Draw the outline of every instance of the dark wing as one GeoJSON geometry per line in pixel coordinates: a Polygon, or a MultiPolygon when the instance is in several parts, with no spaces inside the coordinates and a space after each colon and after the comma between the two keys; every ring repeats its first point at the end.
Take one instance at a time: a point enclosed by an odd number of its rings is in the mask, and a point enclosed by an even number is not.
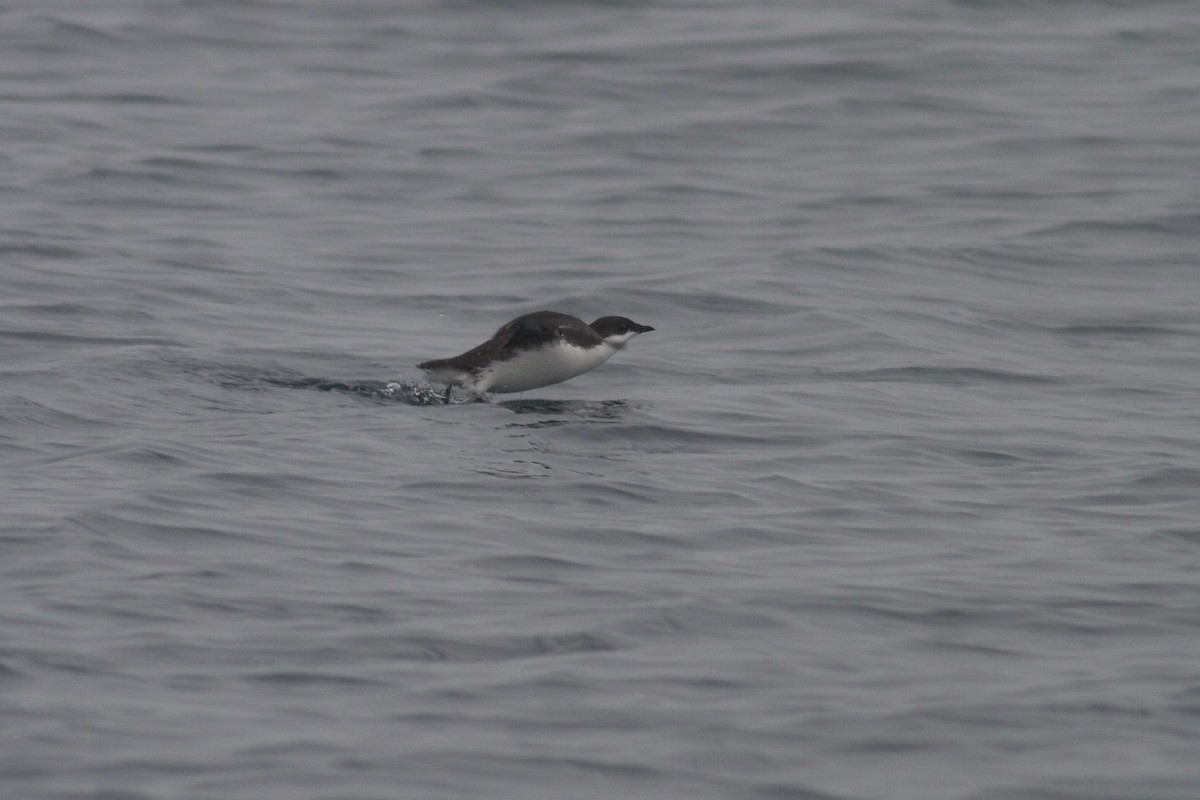
{"type": "Polygon", "coordinates": [[[547,312],[522,315],[501,327],[492,340],[499,343],[499,353],[504,354],[526,348],[549,344],[561,337],[564,325],[572,320],[569,316],[547,312]]]}
{"type": "Polygon", "coordinates": [[[600,335],[584,322],[573,316],[556,312],[543,311],[525,315],[517,318],[501,328],[497,333],[496,339],[504,339],[502,353],[506,354],[523,348],[548,344],[561,340],[580,347],[589,347],[597,345],[603,341],[600,335]]]}

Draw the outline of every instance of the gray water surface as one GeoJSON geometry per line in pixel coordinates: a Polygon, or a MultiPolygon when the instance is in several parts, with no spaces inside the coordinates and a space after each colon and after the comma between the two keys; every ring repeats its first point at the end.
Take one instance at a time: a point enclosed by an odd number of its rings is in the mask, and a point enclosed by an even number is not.
{"type": "Polygon", "coordinates": [[[8,799],[805,798],[812,800],[1195,800],[1200,770],[1200,6],[1193,3],[1013,0],[570,2],[174,2],[7,3],[0,13],[0,793],[8,799]],[[559,385],[486,404],[437,404],[415,363],[464,351],[516,315],[546,307],[591,318],[616,313],[655,327],[598,370],[559,385]]]}

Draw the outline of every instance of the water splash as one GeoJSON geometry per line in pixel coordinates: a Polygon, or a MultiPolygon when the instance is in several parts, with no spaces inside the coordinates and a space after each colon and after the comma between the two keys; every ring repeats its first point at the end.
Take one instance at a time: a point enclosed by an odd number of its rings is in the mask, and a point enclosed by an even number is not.
{"type": "Polygon", "coordinates": [[[248,390],[256,390],[268,387],[311,390],[351,395],[380,402],[396,402],[416,406],[442,405],[446,403],[445,392],[427,384],[409,383],[401,380],[383,381],[347,381],[308,377],[286,370],[274,370],[267,374],[248,372],[223,372],[218,382],[223,386],[248,390]]]}

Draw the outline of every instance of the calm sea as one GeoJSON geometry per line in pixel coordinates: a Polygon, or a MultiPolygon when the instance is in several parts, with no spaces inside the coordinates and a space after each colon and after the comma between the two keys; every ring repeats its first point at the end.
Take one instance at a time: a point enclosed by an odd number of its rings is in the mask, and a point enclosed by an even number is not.
{"type": "Polygon", "coordinates": [[[1114,0],[610,0],[19,0],[0,6],[0,793],[15,800],[658,800],[1195,800],[1200,769],[1200,3],[1114,0]],[[601,369],[559,385],[486,404],[435,405],[416,363],[465,351],[515,315],[539,309],[629,317],[654,327],[601,369]]]}

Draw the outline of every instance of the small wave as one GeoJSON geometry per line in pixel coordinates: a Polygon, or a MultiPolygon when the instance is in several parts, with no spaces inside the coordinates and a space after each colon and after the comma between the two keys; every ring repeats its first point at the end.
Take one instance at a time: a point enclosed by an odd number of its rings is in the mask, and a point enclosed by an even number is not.
{"type": "Polygon", "coordinates": [[[970,367],[908,366],[854,371],[819,371],[820,375],[827,378],[852,381],[873,382],[888,381],[959,385],[985,383],[1047,384],[1057,382],[1053,376],[970,367]]]}
{"type": "Polygon", "coordinates": [[[596,420],[608,420],[617,419],[628,403],[623,400],[590,401],[574,400],[517,399],[500,402],[496,404],[517,414],[541,414],[557,416],[571,415],[575,417],[596,420]]]}
{"type": "Polygon", "coordinates": [[[430,634],[405,637],[398,642],[398,655],[410,660],[441,661],[456,663],[485,663],[614,651],[620,648],[615,638],[607,633],[583,630],[526,635],[479,637],[453,637],[430,634]]]}
{"type": "Polygon", "coordinates": [[[1079,234],[1128,236],[1142,234],[1158,237],[1178,237],[1190,240],[1194,235],[1200,220],[1200,216],[1193,214],[1168,214],[1157,216],[1122,220],[1118,219],[1098,219],[1074,220],[1046,226],[1030,232],[1030,236],[1050,236],[1079,234]]]}
{"type": "Polygon", "coordinates": [[[1126,323],[1114,322],[1112,323],[1083,323],[1062,326],[1052,329],[1065,336],[1085,338],[1102,338],[1136,340],[1145,340],[1154,338],[1196,336],[1194,331],[1172,326],[1131,322],[1126,323]]]}

